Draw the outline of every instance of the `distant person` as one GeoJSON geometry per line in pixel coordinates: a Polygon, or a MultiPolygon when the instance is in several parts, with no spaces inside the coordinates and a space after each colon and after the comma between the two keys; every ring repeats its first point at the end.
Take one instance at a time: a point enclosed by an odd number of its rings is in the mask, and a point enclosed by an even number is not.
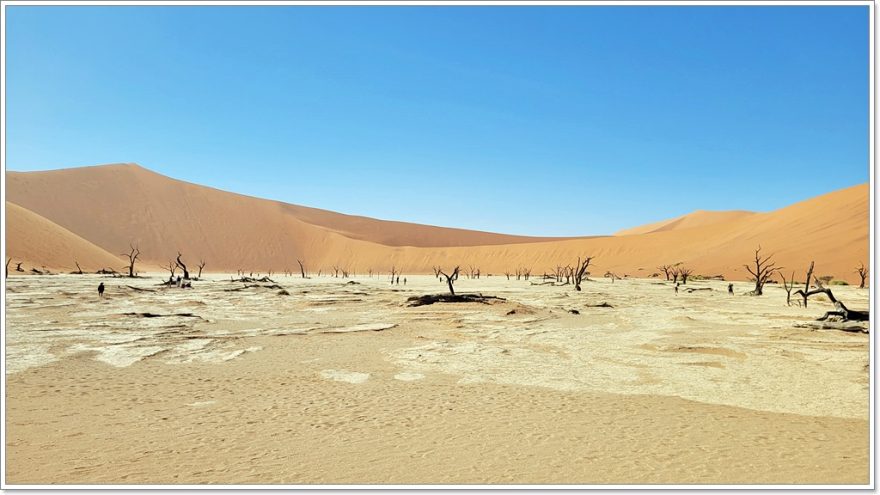
{"type": "Polygon", "coordinates": [[[405,279],[404,277],[404,285],[406,285],[407,281],[406,277],[405,279]]]}
{"type": "Polygon", "coordinates": [[[679,291],[679,283],[676,283],[675,286],[675,290],[674,288],[676,295],[677,295],[679,291]]]}
{"type": "Polygon", "coordinates": [[[396,284],[399,285],[400,281],[400,279],[398,275],[396,278],[396,284]]]}
{"type": "Polygon", "coordinates": [[[181,287],[181,282],[182,280],[180,275],[178,275],[176,282],[177,287],[181,287]]]}
{"type": "Polygon", "coordinates": [[[99,297],[103,297],[104,290],[105,288],[103,282],[101,282],[100,284],[99,282],[98,291],[99,297]]]}
{"type": "Polygon", "coordinates": [[[729,295],[734,295],[734,291],[733,284],[731,283],[729,283],[728,287],[728,291],[729,295]]]}

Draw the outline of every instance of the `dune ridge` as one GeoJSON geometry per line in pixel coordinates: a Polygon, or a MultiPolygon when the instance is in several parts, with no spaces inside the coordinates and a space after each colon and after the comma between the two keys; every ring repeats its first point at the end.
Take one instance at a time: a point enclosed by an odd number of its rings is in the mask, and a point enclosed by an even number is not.
{"type": "MultiPolygon", "coordinates": [[[[369,219],[236,194],[171,179],[131,163],[40,172],[7,172],[7,199],[110,252],[123,252],[131,241],[139,245],[146,270],[157,270],[180,252],[189,263],[205,259],[207,271],[297,271],[296,259],[302,259],[311,273],[341,265],[354,273],[389,272],[392,266],[410,273],[430,273],[433,266],[474,265],[484,274],[499,275],[523,266],[538,274],[572,263],[579,256],[594,256],[593,276],[612,271],[620,275],[647,277],[657,272],[657,265],[683,262],[700,274],[745,281],[749,276],[742,265],[750,260],[758,244],[788,270],[803,271],[811,259],[816,261],[816,275],[832,275],[835,279],[857,282],[854,267],[869,260],[869,184],[852,186],[767,213],[735,212],[700,212],[662,223],[642,227],[645,233],[599,237],[565,238],[533,238],[369,219]]],[[[33,262],[53,267],[68,267],[71,261],[43,252],[33,262]]],[[[28,232],[7,232],[7,236],[29,236],[28,232]]],[[[25,239],[11,239],[21,245],[29,245],[25,239]]]]}

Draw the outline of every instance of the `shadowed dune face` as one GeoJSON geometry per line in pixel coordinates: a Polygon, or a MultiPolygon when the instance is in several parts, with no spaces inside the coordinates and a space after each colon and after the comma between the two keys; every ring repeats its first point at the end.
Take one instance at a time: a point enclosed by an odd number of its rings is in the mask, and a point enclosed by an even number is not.
{"type": "Polygon", "coordinates": [[[17,262],[22,261],[25,267],[41,267],[45,265],[54,268],[62,266],[74,269],[77,261],[84,271],[94,272],[102,268],[108,268],[120,270],[123,263],[120,258],[45,218],[19,206],[6,201],[6,221],[7,255],[17,262]]]}
{"type": "MultiPolygon", "coordinates": [[[[113,254],[125,251],[132,240],[140,245],[143,260],[154,270],[182,251],[187,262],[206,260],[210,271],[269,271],[296,270],[296,259],[303,259],[312,272],[338,265],[355,272],[388,272],[393,265],[409,273],[429,273],[432,266],[475,265],[484,274],[500,274],[523,266],[538,274],[573,263],[578,256],[595,256],[593,273],[609,271],[639,277],[650,277],[660,264],[686,263],[697,274],[743,280],[749,277],[742,265],[751,258],[758,244],[788,270],[803,271],[812,259],[816,261],[816,274],[857,283],[854,267],[868,260],[869,186],[865,184],[847,188],[768,213],[730,212],[700,212],[643,228],[629,229],[642,234],[566,239],[530,238],[375,220],[239,195],[170,179],[135,165],[115,165],[30,173],[7,172],[8,200],[41,216],[113,254]]],[[[71,262],[45,253],[33,261],[48,266],[69,267],[71,262]]]]}

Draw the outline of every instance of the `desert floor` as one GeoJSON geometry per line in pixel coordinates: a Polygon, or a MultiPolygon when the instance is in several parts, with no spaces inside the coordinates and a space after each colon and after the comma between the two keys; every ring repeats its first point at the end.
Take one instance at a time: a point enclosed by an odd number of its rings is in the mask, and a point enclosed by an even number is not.
{"type": "MultiPolygon", "coordinates": [[[[786,307],[783,289],[769,285],[763,297],[728,296],[725,282],[692,281],[684,287],[713,289],[675,295],[669,283],[653,280],[590,280],[579,294],[570,286],[545,286],[498,277],[458,280],[457,292],[480,292],[508,299],[494,304],[441,304],[405,307],[407,296],[445,292],[445,284],[430,276],[407,276],[408,285],[389,285],[387,277],[323,278],[273,277],[285,290],[230,281],[229,275],[211,274],[190,289],[160,288],[161,274],[129,280],[92,275],[24,276],[6,279],[6,483],[11,484],[423,484],[779,484],[867,484],[869,480],[869,335],[794,327],[832,308],[827,301],[810,300],[810,308],[786,307]],[[108,286],[104,298],[98,298],[96,288],[101,280],[108,286]],[[587,306],[606,302],[614,308],[587,306]]],[[[868,308],[868,290],[835,286],[835,295],[852,308],[868,308]]],[[[734,283],[738,294],[750,289],[749,283],[734,283]]]]}

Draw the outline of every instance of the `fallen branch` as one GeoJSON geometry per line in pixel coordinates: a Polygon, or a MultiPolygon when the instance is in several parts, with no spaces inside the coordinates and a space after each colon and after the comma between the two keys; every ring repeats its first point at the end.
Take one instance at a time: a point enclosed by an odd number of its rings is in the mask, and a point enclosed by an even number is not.
{"type": "Polygon", "coordinates": [[[484,296],[480,294],[430,294],[432,295],[412,296],[407,299],[407,306],[410,307],[429,305],[436,303],[463,303],[476,302],[484,304],[489,304],[495,301],[503,301],[507,299],[494,296],[484,296]]]}
{"type": "Polygon", "coordinates": [[[842,322],[851,321],[869,321],[869,311],[850,310],[840,301],[836,299],[830,289],[821,287],[805,292],[800,289],[793,294],[797,295],[799,294],[806,300],[810,295],[825,294],[835,307],[835,311],[828,311],[816,321],[825,321],[834,318],[840,318],[842,322]]]}
{"type": "Polygon", "coordinates": [[[821,322],[810,322],[793,324],[793,326],[797,328],[808,328],[814,330],[836,330],[854,333],[869,333],[869,327],[857,324],[847,324],[844,322],[839,322],[823,321],[821,322]]]}

